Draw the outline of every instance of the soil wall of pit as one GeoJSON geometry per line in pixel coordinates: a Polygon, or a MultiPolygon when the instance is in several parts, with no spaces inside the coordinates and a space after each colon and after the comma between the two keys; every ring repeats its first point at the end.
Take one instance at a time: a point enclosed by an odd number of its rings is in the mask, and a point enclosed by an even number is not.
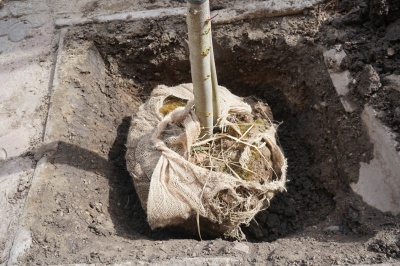
{"type": "MultiPolygon", "coordinates": [[[[260,226],[253,225],[248,234],[258,240],[272,240],[309,225],[318,223],[329,216],[340,220],[344,227],[350,230],[357,222],[355,217],[360,217],[358,207],[350,207],[361,202],[351,194],[348,183],[357,181],[360,161],[366,162],[371,159],[371,146],[360,122],[358,111],[351,114],[344,111],[333,87],[322,58],[322,48],[314,41],[318,31],[318,17],[312,15],[307,17],[290,17],[244,21],[227,25],[215,25],[213,34],[218,77],[221,84],[240,96],[255,96],[271,105],[275,120],[280,123],[279,132],[280,142],[289,161],[289,177],[288,192],[277,196],[269,209],[258,216],[257,221],[260,226]]],[[[112,77],[127,80],[142,99],[146,99],[152,89],[158,84],[175,85],[190,81],[190,68],[188,58],[188,49],[186,39],[186,26],[183,18],[168,18],[161,21],[146,21],[130,23],[110,23],[106,25],[93,25],[87,32],[83,31],[81,39],[93,40],[104,59],[112,77]]]]}

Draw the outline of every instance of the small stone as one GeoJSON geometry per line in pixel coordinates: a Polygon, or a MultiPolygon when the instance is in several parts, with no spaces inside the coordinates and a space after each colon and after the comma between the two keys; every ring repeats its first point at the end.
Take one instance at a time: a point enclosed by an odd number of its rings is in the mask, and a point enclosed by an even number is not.
{"type": "Polygon", "coordinates": [[[325,228],[324,227],[324,231],[331,232],[336,232],[340,230],[339,226],[338,226],[332,225],[334,226],[329,226],[325,228]]]}
{"type": "Polygon", "coordinates": [[[343,25],[343,20],[341,18],[335,17],[337,18],[333,18],[331,21],[331,25],[335,27],[339,27],[343,25]]]}
{"type": "Polygon", "coordinates": [[[336,46],[335,44],[335,49],[337,52],[341,52],[343,50],[343,46],[341,44],[337,44],[336,46]]]}
{"type": "Polygon", "coordinates": [[[5,160],[3,161],[7,160],[7,156],[8,158],[6,150],[4,148],[0,148],[0,161],[5,160]]]}
{"type": "Polygon", "coordinates": [[[115,32],[115,28],[112,26],[111,26],[107,28],[107,31],[110,33],[114,33],[115,32]]]}
{"type": "Polygon", "coordinates": [[[4,6],[2,7],[0,4],[0,19],[2,19],[10,16],[10,13],[9,8],[8,8],[4,6]]]}
{"type": "Polygon", "coordinates": [[[394,109],[394,116],[395,120],[400,121],[400,107],[398,107],[394,109]]]}
{"type": "Polygon", "coordinates": [[[383,111],[379,111],[376,113],[376,117],[380,118],[381,119],[385,118],[386,117],[386,113],[383,111]]]}
{"type": "Polygon", "coordinates": [[[8,33],[10,29],[13,25],[18,23],[18,20],[16,19],[7,19],[9,20],[5,20],[0,23],[0,36],[6,36],[8,33]]]}
{"type": "Polygon", "coordinates": [[[400,31],[398,30],[400,26],[400,19],[399,19],[394,22],[388,25],[386,29],[385,39],[389,40],[390,41],[396,41],[400,40],[400,31]]]}
{"type": "Polygon", "coordinates": [[[395,53],[394,49],[392,48],[388,48],[387,50],[387,54],[389,57],[394,55],[395,53]]]}
{"type": "Polygon", "coordinates": [[[38,28],[44,25],[45,21],[44,18],[37,15],[35,15],[33,16],[28,18],[27,20],[33,28],[38,28]]]}
{"type": "Polygon", "coordinates": [[[400,92],[400,75],[392,74],[393,75],[386,76],[383,80],[384,85],[390,89],[392,89],[400,92]]]}
{"type": "Polygon", "coordinates": [[[250,247],[247,245],[243,243],[238,242],[236,243],[235,243],[232,249],[236,251],[243,252],[241,253],[249,254],[250,250],[250,247]]]}
{"type": "Polygon", "coordinates": [[[20,22],[15,24],[11,27],[11,28],[8,34],[9,40],[13,42],[17,42],[21,41],[26,38],[30,31],[30,25],[27,23],[20,22]]]}
{"type": "Polygon", "coordinates": [[[357,111],[357,105],[348,97],[341,97],[340,100],[346,112],[351,113],[355,111],[356,109],[357,111]]]}
{"type": "Polygon", "coordinates": [[[367,64],[369,65],[365,65],[360,75],[360,81],[357,87],[358,93],[362,96],[366,96],[378,90],[381,86],[380,78],[378,74],[374,68],[371,65],[367,64]]]}

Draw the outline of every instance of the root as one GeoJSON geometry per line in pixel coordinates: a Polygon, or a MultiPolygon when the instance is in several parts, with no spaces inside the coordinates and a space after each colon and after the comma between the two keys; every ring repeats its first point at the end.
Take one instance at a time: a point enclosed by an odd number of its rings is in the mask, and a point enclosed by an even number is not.
{"type": "MultiPolygon", "coordinates": [[[[232,115],[226,119],[231,121],[223,132],[215,134],[209,138],[200,140],[191,145],[191,157],[197,165],[211,170],[229,173],[239,179],[246,180],[257,180],[264,179],[263,182],[271,182],[273,176],[279,177],[270,163],[271,158],[261,150],[266,147],[266,136],[264,136],[264,130],[260,130],[258,127],[266,128],[268,125],[273,127],[273,123],[269,120],[265,123],[240,121],[237,117],[232,115]],[[258,174],[250,165],[256,160],[261,166],[265,164],[266,171],[271,171],[271,175],[258,174]]],[[[268,141],[269,146],[276,145],[272,141],[268,141]]],[[[275,128],[271,129],[275,132],[275,128]]]]}

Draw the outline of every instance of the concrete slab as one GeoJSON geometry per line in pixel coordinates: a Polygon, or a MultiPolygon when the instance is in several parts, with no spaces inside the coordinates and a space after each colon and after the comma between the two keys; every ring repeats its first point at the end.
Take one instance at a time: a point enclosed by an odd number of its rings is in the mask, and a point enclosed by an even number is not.
{"type": "Polygon", "coordinates": [[[32,238],[31,233],[28,229],[24,228],[21,228],[17,233],[14,240],[14,244],[11,249],[9,259],[7,263],[7,266],[19,265],[18,259],[19,255],[23,253],[25,251],[31,246],[32,242],[32,238]]]}
{"type": "Polygon", "coordinates": [[[340,45],[337,45],[337,48],[332,49],[328,50],[323,53],[325,64],[327,68],[336,91],[339,96],[345,96],[349,94],[350,90],[349,85],[352,80],[351,73],[347,70],[342,70],[341,67],[342,63],[347,57],[347,55],[340,45]]]}
{"type": "MultiPolygon", "coordinates": [[[[318,0],[309,0],[279,1],[275,0],[273,1],[267,1],[243,4],[239,4],[235,7],[223,9],[213,12],[212,15],[218,13],[218,16],[212,21],[215,25],[220,24],[224,24],[251,18],[274,17],[290,15],[302,13],[306,9],[322,1],[318,0]]],[[[109,14],[108,8],[100,9],[95,13],[89,16],[85,13],[74,13],[59,17],[56,21],[57,27],[80,25],[91,23],[98,23],[114,21],[135,21],[143,19],[149,19],[160,18],[168,16],[184,16],[186,11],[185,5],[178,7],[172,7],[174,6],[169,4],[167,8],[161,8],[145,10],[134,10],[137,8],[131,7],[126,9],[122,12],[109,14]],[[131,11],[126,11],[130,9],[134,9],[131,11]]]]}
{"type": "Polygon", "coordinates": [[[395,215],[400,214],[400,152],[396,151],[395,146],[394,135],[390,133],[390,129],[384,126],[378,119],[375,112],[372,107],[366,106],[362,114],[362,119],[366,127],[371,140],[374,144],[374,159],[369,163],[361,163],[359,178],[359,182],[351,184],[352,189],[358,194],[362,196],[363,200],[368,204],[384,212],[390,212],[395,215]]]}
{"type": "Polygon", "coordinates": [[[330,73],[331,78],[334,86],[339,96],[344,96],[348,95],[349,91],[349,85],[352,80],[352,78],[350,73],[348,70],[337,73],[330,73]]]}
{"type": "MultiPolygon", "coordinates": [[[[45,1],[19,1],[17,2],[8,2],[0,10],[0,63],[1,67],[0,76],[0,89],[1,93],[0,112],[0,228],[0,264],[3,265],[18,250],[11,251],[23,211],[33,175],[35,164],[34,158],[21,156],[42,141],[47,112],[49,85],[51,78],[53,58],[54,32],[53,20],[45,1]]],[[[17,239],[24,238],[22,234],[17,234],[17,239]]]]}
{"type": "Polygon", "coordinates": [[[347,55],[343,49],[341,45],[335,45],[337,46],[333,49],[328,50],[323,53],[325,64],[327,68],[332,81],[334,87],[346,112],[354,112],[357,108],[355,104],[352,101],[349,96],[350,90],[350,86],[353,81],[353,78],[348,70],[343,70],[342,67],[343,63],[347,60],[347,55]]]}
{"type": "Polygon", "coordinates": [[[248,2],[245,4],[241,4],[234,7],[221,10],[214,12],[220,14],[213,21],[214,24],[222,24],[231,23],[242,20],[252,18],[271,17],[286,16],[296,14],[300,14],[306,9],[310,8],[315,5],[322,2],[321,0],[274,0],[270,1],[253,2],[248,2]]]}
{"type": "Polygon", "coordinates": [[[25,22],[19,22],[11,26],[8,33],[9,40],[13,42],[19,42],[23,40],[29,35],[31,28],[31,26],[29,22],[23,21],[25,22]]]}
{"type": "Polygon", "coordinates": [[[9,157],[15,157],[21,155],[29,149],[42,138],[47,111],[47,99],[51,77],[51,69],[53,61],[52,51],[52,47],[54,43],[53,28],[51,17],[48,17],[49,21],[36,29],[23,17],[18,19],[8,20],[14,23],[9,29],[7,37],[0,38],[0,47],[2,47],[0,61],[2,68],[0,75],[0,80],[2,95],[2,100],[0,104],[0,147],[6,151],[9,157]]]}
{"type": "MultiPolygon", "coordinates": [[[[18,257],[31,247],[32,241],[31,231],[27,228],[22,225],[26,218],[27,209],[29,206],[30,198],[32,198],[32,191],[31,187],[37,186],[38,180],[37,176],[42,172],[46,164],[46,157],[43,157],[38,163],[29,169],[27,168],[30,172],[28,176],[30,177],[29,182],[27,183],[29,187],[25,185],[26,189],[24,195],[26,199],[23,205],[19,210],[14,210],[15,214],[14,215],[15,219],[19,218],[18,223],[14,223],[14,226],[7,241],[8,246],[3,252],[5,253],[3,263],[7,262],[7,266],[18,265],[18,257]]],[[[11,168],[11,172],[15,172],[19,169],[18,167],[11,168]]],[[[17,174],[21,175],[22,172],[17,171],[17,174]]]]}
{"type": "MultiPolygon", "coordinates": [[[[170,8],[186,8],[186,1],[180,1],[160,0],[154,1],[142,0],[138,0],[133,3],[132,1],[128,0],[108,1],[110,0],[74,1],[63,1],[51,0],[51,5],[55,13],[60,18],[71,18],[77,15],[83,18],[93,18],[102,15],[108,15],[127,12],[149,10],[154,10],[170,8]]],[[[287,1],[289,0],[281,1],[275,0],[273,1],[263,1],[262,6],[268,5],[272,6],[276,4],[276,9],[281,9],[286,6],[295,7],[301,5],[308,5],[317,0],[301,0],[287,1]]],[[[233,0],[229,1],[215,3],[218,5],[218,9],[228,9],[240,6],[243,11],[243,3],[250,4],[254,4],[258,7],[260,7],[260,0],[249,0],[245,1],[239,0],[233,0]]],[[[211,7],[215,2],[211,1],[211,7]]]]}
{"type": "Polygon", "coordinates": [[[9,160],[0,161],[0,221],[1,219],[0,228],[0,265],[8,260],[9,254],[19,222],[20,215],[23,211],[27,195],[29,190],[34,169],[35,162],[30,158],[24,158],[20,157],[9,160]]]}
{"type": "Polygon", "coordinates": [[[50,9],[49,0],[32,0],[28,1],[14,1],[10,3],[7,3],[8,9],[10,13],[8,13],[14,17],[21,17],[25,15],[34,14],[42,14],[48,12],[50,9]]]}

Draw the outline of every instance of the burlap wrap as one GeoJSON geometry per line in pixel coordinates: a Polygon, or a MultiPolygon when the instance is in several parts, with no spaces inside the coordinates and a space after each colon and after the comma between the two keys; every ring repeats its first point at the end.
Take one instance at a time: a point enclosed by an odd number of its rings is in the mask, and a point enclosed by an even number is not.
{"type": "MultiPolygon", "coordinates": [[[[188,161],[192,144],[196,142],[200,133],[200,126],[192,107],[193,96],[192,89],[192,84],[183,84],[176,87],[168,87],[161,85],[154,89],[148,101],[140,107],[138,111],[133,117],[127,143],[127,153],[126,157],[128,170],[133,178],[134,184],[142,206],[146,211],[149,225],[154,228],[176,225],[182,225],[190,219],[200,217],[216,225],[217,231],[222,235],[241,239],[245,238],[239,226],[249,223],[259,211],[269,206],[269,201],[276,192],[285,190],[287,162],[275,139],[276,130],[275,125],[252,141],[255,146],[264,141],[270,149],[270,165],[279,176],[272,181],[263,183],[244,180],[226,173],[212,171],[198,166],[188,161]],[[164,117],[159,111],[168,96],[172,96],[189,101],[185,107],[179,107],[164,117]],[[226,197],[219,197],[223,192],[226,197]],[[225,202],[228,197],[230,202],[225,202]]],[[[225,87],[220,87],[221,115],[220,125],[228,124],[227,116],[234,114],[252,113],[251,107],[240,98],[232,94],[225,87]]]]}

